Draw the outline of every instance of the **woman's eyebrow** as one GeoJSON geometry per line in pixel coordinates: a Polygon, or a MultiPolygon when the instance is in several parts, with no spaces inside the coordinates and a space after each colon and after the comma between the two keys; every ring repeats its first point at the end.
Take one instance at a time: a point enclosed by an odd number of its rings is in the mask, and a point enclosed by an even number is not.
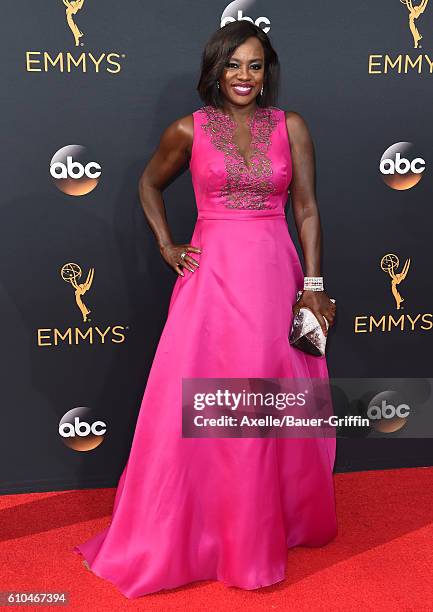
{"type": "MultiPolygon", "coordinates": [[[[255,58],[250,60],[249,61],[249,62],[258,61],[262,61],[262,59],[260,58],[255,58]]],[[[240,58],[233,57],[229,60],[231,61],[235,60],[236,61],[242,61],[238,59],[240,58]]]]}

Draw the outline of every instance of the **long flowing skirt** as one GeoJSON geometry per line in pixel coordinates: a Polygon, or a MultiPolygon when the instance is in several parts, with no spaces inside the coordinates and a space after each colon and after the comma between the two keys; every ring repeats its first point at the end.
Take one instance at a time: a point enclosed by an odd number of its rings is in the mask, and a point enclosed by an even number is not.
{"type": "Polygon", "coordinates": [[[198,219],[190,243],[203,249],[200,255],[192,254],[201,264],[194,273],[184,270],[185,276],[177,279],[172,293],[167,320],[159,342],[145,390],[128,461],[119,480],[111,522],[107,528],[73,550],[84,555],[93,573],[114,583],[129,599],[199,580],[213,579],[248,590],[284,580],[287,567],[288,548],[296,545],[322,546],[335,537],[337,530],[332,472],[335,458],[335,438],[182,438],[182,378],[207,377],[328,378],[326,358],[307,355],[289,345],[288,337],[296,291],[303,286],[303,271],[284,218],[244,220],[214,220],[198,219]]]}

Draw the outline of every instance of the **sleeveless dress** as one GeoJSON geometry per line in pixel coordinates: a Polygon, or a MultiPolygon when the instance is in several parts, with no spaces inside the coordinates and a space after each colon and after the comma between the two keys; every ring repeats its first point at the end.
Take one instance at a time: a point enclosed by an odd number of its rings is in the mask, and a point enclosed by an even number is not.
{"type": "Polygon", "coordinates": [[[253,590],[285,579],[289,546],[322,546],[335,537],[337,528],[332,472],[335,459],[335,438],[182,438],[181,407],[182,377],[258,377],[328,377],[326,357],[310,356],[289,345],[288,339],[297,289],[302,289],[304,274],[286,222],[284,208],[292,175],[291,149],[283,110],[275,107],[257,108],[249,123],[251,136],[249,164],[245,161],[233,139],[236,123],[226,114],[212,106],[204,106],[193,112],[194,134],[190,166],[198,214],[190,243],[202,249],[202,254],[190,253],[201,264],[195,273],[183,268],[185,276],[178,276],[173,289],[167,317],[147,381],[128,460],[119,480],[109,527],[72,550],[83,555],[93,573],[113,583],[128,599],[200,580],[218,580],[227,585],[253,590]]]}

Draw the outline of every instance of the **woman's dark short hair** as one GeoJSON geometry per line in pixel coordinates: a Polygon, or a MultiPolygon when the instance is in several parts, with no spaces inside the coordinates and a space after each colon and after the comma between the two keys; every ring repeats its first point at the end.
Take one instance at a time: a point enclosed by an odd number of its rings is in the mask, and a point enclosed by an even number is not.
{"type": "Polygon", "coordinates": [[[235,49],[246,41],[251,36],[257,37],[263,46],[264,52],[264,72],[263,95],[257,94],[257,105],[262,107],[275,106],[278,95],[280,67],[278,57],[272,46],[269,38],[263,30],[249,21],[235,21],[229,23],[216,31],[208,41],[202,55],[201,73],[197,88],[198,93],[206,105],[223,108],[223,99],[216,82],[221,76],[228,61],[235,49]]]}

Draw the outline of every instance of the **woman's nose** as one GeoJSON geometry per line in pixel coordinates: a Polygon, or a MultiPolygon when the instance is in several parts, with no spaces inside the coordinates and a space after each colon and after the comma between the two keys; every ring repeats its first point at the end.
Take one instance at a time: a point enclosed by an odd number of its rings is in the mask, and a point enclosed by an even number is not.
{"type": "Polygon", "coordinates": [[[238,76],[246,79],[249,78],[249,68],[246,66],[241,66],[238,73],[238,76]]]}

